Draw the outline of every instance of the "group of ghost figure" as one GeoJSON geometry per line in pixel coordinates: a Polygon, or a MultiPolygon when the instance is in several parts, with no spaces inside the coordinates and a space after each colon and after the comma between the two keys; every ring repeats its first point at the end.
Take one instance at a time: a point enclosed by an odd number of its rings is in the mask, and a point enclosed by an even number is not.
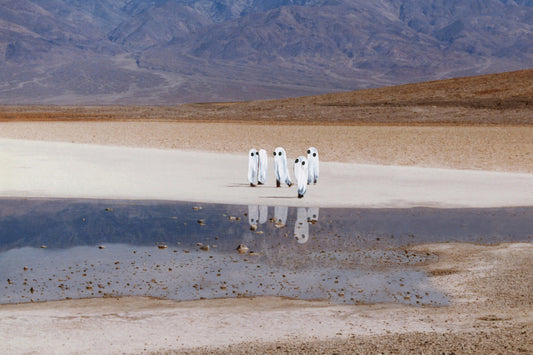
{"type": "MultiPolygon", "coordinates": [[[[297,183],[298,191],[298,198],[303,198],[307,190],[308,185],[312,183],[317,184],[319,175],[319,156],[316,148],[310,147],[307,151],[307,157],[303,156],[299,156],[294,163],[294,175],[297,183]]],[[[258,185],[262,185],[266,183],[267,179],[268,164],[267,153],[263,148],[258,151],[255,149],[250,149],[249,153],[248,176],[248,181],[252,187],[256,187],[256,179],[258,185]]],[[[277,147],[273,153],[274,157],[274,167],[277,187],[281,187],[282,182],[286,184],[290,187],[292,184],[289,173],[286,153],[283,148],[277,147]]]]}

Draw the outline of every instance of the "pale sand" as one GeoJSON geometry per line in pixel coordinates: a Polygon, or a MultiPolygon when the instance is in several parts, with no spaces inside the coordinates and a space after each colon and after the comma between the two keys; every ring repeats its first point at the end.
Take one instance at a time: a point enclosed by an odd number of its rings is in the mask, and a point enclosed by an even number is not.
{"type": "Polygon", "coordinates": [[[266,124],[219,122],[164,122],[139,120],[130,122],[83,121],[67,122],[0,122],[0,138],[7,138],[123,146],[246,154],[250,148],[273,150],[277,146],[283,146],[290,157],[296,157],[312,146],[319,148],[320,160],[364,164],[391,165],[533,173],[533,126],[344,126],[340,125],[266,124]]]}
{"type": "Polygon", "coordinates": [[[269,182],[265,185],[251,188],[246,178],[247,166],[247,155],[227,154],[141,148],[115,147],[80,144],[0,139],[0,158],[2,162],[0,181],[0,197],[48,197],[171,200],[236,204],[301,206],[312,207],[389,207],[400,208],[417,206],[434,207],[482,207],[533,206],[533,174],[525,174],[412,167],[386,166],[328,162],[321,162],[321,174],[319,184],[311,185],[304,199],[297,199],[296,186],[276,188],[273,170],[273,159],[270,158],[269,182]]]}
{"type": "Polygon", "coordinates": [[[439,261],[423,268],[433,275],[433,283],[455,299],[450,307],[418,307],[390,304],[347,306],[331,305],[324,302],[298,301],[267,297],[177,302],[140,298],[74,300],[33,304],[0,305],[0,352],[14,354],[22,353],[55,354],[69,353],[90,354],[144,353],[148,352],[181,353],[187,348],[204,347],[199,353],[234,344],[245,344],[224,350],[230,353],[261,352],[265,349],[280,354],[285,347],[291,352],[317,353],[332,352],[351,353],[357,349],[367,352],[382,350],[390,353],[421,351],[432,353],[442,352],[469,353],[485,349],[493,353],[527,353],[533,351],[533,307],[533,278],[530,270],[533,266],[533,245],[519,243],[489,247],[461,244],[441,244],[416,246],[417,250],[436,252],[440,255],[439,261]],[[390,338],[396,334],[403,335],[399,338],[390,338]],[[444,343],[436,341],[445,336],[444,343]],[[459,341],[451,341],[455,335],[459,341]]]}
{"type": "MultiPolygon", "coordinates": [[[[533,248],[531,244],[484,246],[445,243],[415,247],[440,254],[438,261],[421,267],[433,275],[433,284],[452,296],[452,306],[435,308],[398,305],[339,306],[316,302],[293,301],[274,298],[211,300],[180,303],[146,299],[99,299],[0,306],[0,353],[121,353],[172,352],[205,345],[212,349],[226,345],[246,343],[224,350],[231,353],[262,352],[349,353],[353,351],[399,353],[422,352],[433,353],[446,352],[533,353],[533,248]]],[[[304,200],[296,200],[294,188],[274,189],[272,179],[267,187],[253,189],[245,185],[246,159],[244,154],[219,154],[148,149],[132,149],[1,140],[2,196],[89,196],[156,198],[197,199],[216,202],[213,196],[217,194],[224,202],[280,204],[292,205],[351,206],[484,206],[531,205],[531,175],[463,170],[424,169],[409,167],[339,164],[343,146],[352,146],[334,134],[321,144],[335,144],[335,155],[316,144],[330,163],[324,164],[319,185],[312,186],[304,200]],[[189,182],[179,187],[177,177],[189,182]],[[191,166],[199,167],[193,175],[191,166]],[[168,158],[177,159],[168,165],[168,158]],[[192,188],[200,185],[205,190],[192,188]],[[342,174],[336,174],[342,165],[342,174]]],[[[352,151],[346,160],[352,163],[402,164],[434,167],[475,168],[513,172],[531,172],[531,129],[499,127],[467,131],[425,127],[427,135],[422,137],[400,127],[380,130],[378,126],[358,133],[382,132],[382,139],[360,136],[363,154],[390,152],[389,158],[372,160],[370,155],[361,156],[352,151]],[[441,137],[424,143],[424,137],[441,137]],[[388,138],[399,145],[385,144],[388,138]]],[[[100,136],[110,125],[99,126],[93,138],[77,128],[87,127],[69,124],[68,129],[52,125],[40,138],[32,125],[27,125],[28,131],[7,134],[2,124],[1,137],[54,140],[55,135],[65,141],[136,146],[129,139],[147,142],[149,147],[166,148],[163,137],[172,137],[174,133],[153,134],[134,125],[113,126],[110,142],[100,136]]],[[[205,132],[200,131],[188,138],[188,146],[176,145],[183,150],[201,146],[216,151],[233,143],[248,148],[250,137],[240,141],[228,132],[229,140],[199,143],[205,132]]],[[[290,148],[291,155],[315,142],[281,136],[280,144],[290,148]]],[[[243,125],[242,130],[254,125],[243,125]]]]}

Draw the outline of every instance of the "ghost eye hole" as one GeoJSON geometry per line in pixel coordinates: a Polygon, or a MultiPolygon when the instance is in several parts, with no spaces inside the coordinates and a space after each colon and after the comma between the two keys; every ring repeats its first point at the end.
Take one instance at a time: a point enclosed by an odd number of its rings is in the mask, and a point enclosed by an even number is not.
{"type": "Polygon", "coordinates": [[[307,150],[307,153],[310,154],[312,152],[309,150],[307,150]]]}
{"type": "Polygon", "coordinates": [[[276,156],[276,152],[274,150],[273,155],[276,156]]]}
{"type": "Polygon", "coordinates": [[[252,152],[251,154],[252,158],[254,156],[254,152],[252,152]]]}
{"type": "Polygon", "coordinates": [[[299,159],[297,159],[296,158],[295,163],[298,163],[299,161],[299,159]]]}
{"type": "Polygon", "coordinates": [[[305,161],[302,161],[302,165],[305,165],[305,161]]]}
{"type": "Polygon", "coordinates": [[[313,153],[313,157],[316,157],[316,153],[313,153]]]}

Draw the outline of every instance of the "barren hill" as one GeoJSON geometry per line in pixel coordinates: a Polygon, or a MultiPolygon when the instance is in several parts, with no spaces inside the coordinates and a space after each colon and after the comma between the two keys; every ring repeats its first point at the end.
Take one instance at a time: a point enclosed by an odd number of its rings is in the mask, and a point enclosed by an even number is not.
{"type": "Polygon", "coordinates": [[[420,83],[315,96],[286,99],[227,103],[201,103],[170,106],[0,106],[0,121],[25,120],[140,120],[191,121],[228,122],[235,121],[265,123],[347,124],[514,124],[533,125],[533,69],[519,71],[420,83]]]}

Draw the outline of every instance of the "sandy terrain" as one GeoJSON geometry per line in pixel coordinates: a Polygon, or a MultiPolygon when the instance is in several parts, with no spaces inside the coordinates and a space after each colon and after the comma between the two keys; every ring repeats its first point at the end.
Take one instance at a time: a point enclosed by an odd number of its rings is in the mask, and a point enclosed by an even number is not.
{"type": "Polygon", "coordinates": [[[348,306],[333,305],[322,302],[300,301],[272,298],[206,300],[189,302],[175,302],[142,298],[71,300],[67,301],[1,306],[0,321],[0,352],[5,353],[97,353],[101,354],[128,353],[204,353],[209,352],[232,353],[326,353],[380,352],[389,353],[464,353],[483,352],[507,354],[533,352],[533,277],[531,271],[533,264],[533,246],[529,244],[506,244],[492,247],[460,244],[417,245],[417,250],[437,252],[440,260],[425,267],[433,277],[433,283],[453,297],[453,305],[445,307],[418,307],[388,304],[348,306]]]}
{"type": "MultiPolygon", "coordinates": [[[[220,200],[244,203],[267,200],[294,206],[300,203],[284,188],[251,189],[246,186],[244,154],[252,147],[272,149],[280,144],[294,157],[312,145],[319,149],[324,168],[320,184],[312,187],[301,203],[325,206],[489,206],[532,205],[533,167],[532,70],[509,74],[414,85],[313,98],[260,103],[191,105],[177,108],[91,108],[1,107],[0,114],[2,196],[82,196],[133,197],[131,191],[142,191],[146,198],[169,196],[168,184],[180,177],[186,182],[172,198],[220,200]],[[70,144],[28,142],[20,139],[66,142],[70,144]],[[212,166],[219,168],[220,180],[213,176],[212,166]],[[190,173],[181,173],[178,167],[186,165],[190,173]],[[366,189],[357,190],[356,180],[366,189]],[[206,182],[209,188],[195,189],[206,182]],[[170,158],[173,162],[159,169],[170,158]]],[[[392,304],[346,306],[272,298],[213,300],[177,302],[139,298],[77,300],[0,306],[0,353],[264,353],[475,353],[520,354],[533,352],[533,246],[529,243],[490,245],[444,243],[412,246],[415,250],[438,254],[438,260],[421,266],[431,277],[433,285],[452,297],[450,307],[416,307],[392,304]]]]}
{"type": "Polygon", "coordinates": [[[0,182],[0,197],[47,197],[168,200],[280,206],[329,207],[388,207],[401,208],[418,206],[431,207],[478,207],[533,206],[533,174],[410,167],[367,165],[349,163],[325,162],[321,164],[320,184],[310,186],[304,199],[297,199],[296,187],[276,188],[271,157],[267,185],[251,189],[246,179],[247,155],[227,154],[139,148],[132,148],[47,142],[0,139],[0,156],[3,161],[0,182]]]}
{"type": "Polygon", "coordinates": [[[283,146],[291,157],[297,157],[311,145],[319,148],[321,160],[367,164],[401,165],[463,169],[475,169],[495,171],[533,172],[533,126],[358,126],[336,125],[323,126],[309,125],[259,125],[249,122],[237,123],[156,122],[152,121],[104,122],[27,122],[16,121],[0,123],[0,138],[9,138],[83,143],[169,149],[213,151],[240,154],[246,154],[251,147],[264,148],[269,151],[278,146],[283,146]]]}
{"type": "MultiPolygon", "coordinates": [[[[208,300],[177,302],[140,298],[77,300],[0,306],[0,353],[209,353],[343,353],[362,352],[409,353],[416,351],[427,353],[455,352],[526,353],[533,351],[533,264],[532,244],[512,244],[489,246],[462,244],[435,244],[414,247],[439,255],[439,260],[424,267],[432,275],[433,285],[451,296],[453,305],[444,307],[417,307],[389,304],[346,306],[272,298],[208,300]]],[[[179,185],[177,198],[244,203],[267,200],[269,204],[343,206],[365,205],[407,207],[414,205],[437,206],[532,205],[533,175],[508,171],[530,171],[526,168],[510,168],[505,159],[486,154],[488,162],[505,173],[481,171],[352,164],[340,164],[333,159],[323,163],[321,183],[312,187],[303,202],[289,195],[290,188],[275,189],[272,185],[251,190],[243,180],[246,163],[243,154],[233,154],[90,145],[1,139],[3,167],[3,195],[22,196],[93,196],[100,193],[109,197],[138,197],[131,191],[142,191],[146,198],[171,197],[168,187],[183,178],[186,184],[179,185]],[[358,179],[364,190],[354,190],[353,179],[358,179]],[[189,174],[180,170],[183,165],[190,167],[189,174]],[[212,174],[213,166],[219,171],[217,177],[212,174]],[[204,183],[214,188],[200,189],[204,183]]],[[[86,123],[70,123],[67,130],[53,126],[58,137],[71,137],[70,141],[84,141],[76,135],[86,123]]],[[[115,126],[113,143],[130,146],[135,144],[115,126]]],[[[516,129],[507,142],[514,140],[524,131],[516,129]]],[[[152,140],[165,141],[151,131],[152,140]]],[[[442,166],[454,156],[448,152],[442,166]]],[[[123,128],[128,133],[130,124],[122,122],[123,128]]],[[[413,159],[404,150],[403,159],[413,159]]],[[[209,144],[228,144],[221,140],[209,144]]],[[[300,140],[296,145],[305,146],[300,140]]]]}

